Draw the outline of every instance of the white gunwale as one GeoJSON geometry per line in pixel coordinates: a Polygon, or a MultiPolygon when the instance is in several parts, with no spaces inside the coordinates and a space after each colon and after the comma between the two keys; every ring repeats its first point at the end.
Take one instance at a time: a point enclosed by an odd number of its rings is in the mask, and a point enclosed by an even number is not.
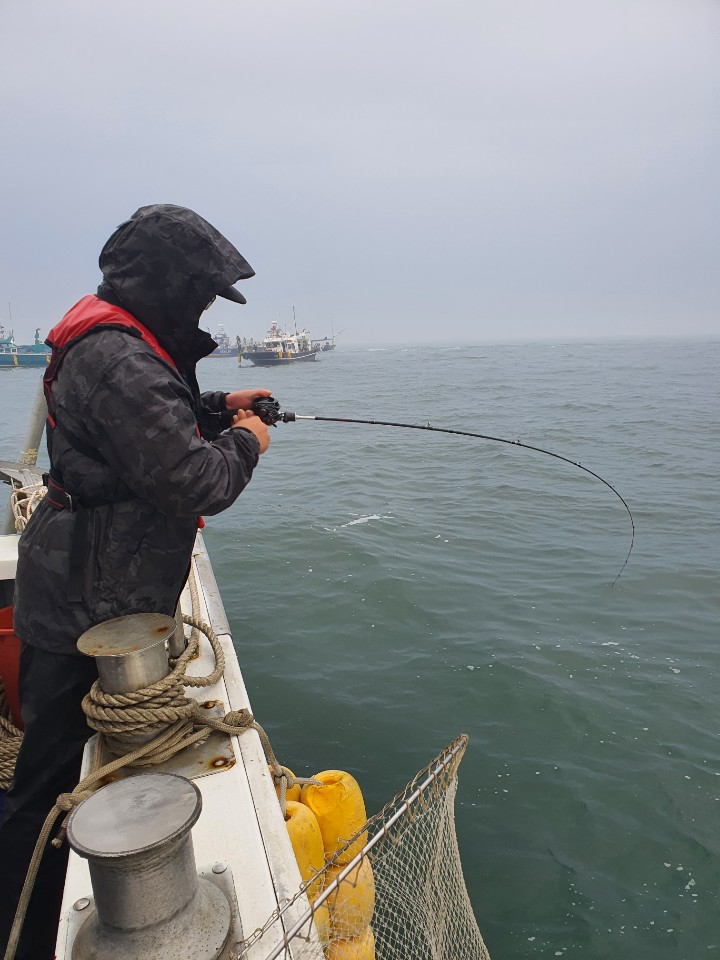
{"type": "MultiPolygon", "coordinates": [[[[301,880],[259,737],[255,730],[249,730],[240,737],[231,737],[236,763],[229,769],[200,777],[194,781],[202,793],[203,811],[192,831],[197,868],[204,873],[220,860],[229,866],[234,881],[243,940],[248,938],[297,893],[301,880]]],[[[221,599],[202,536],[198,534],[192,561],[199,593],[200,617],[210,624],[218,635],[226,660],[224,676],[213,687],[187,688],[187,694],[200,701],[221,700],[225,711],[251,708],[221,599]]],[[[56,953],[58,960],[70,960],[73,941],[88,912],[75,910],[73,904],[92,895],[87,862],[71,851],[59,926],[56,953]]],[[[307,909],[307,900],[301,896],[287,912],[247,953],[248,960],[261,960],[283,941],[283,931],[288,931],[307,909]]],[[[189,666],[188,673],[199,675],[208,674],[215,664],[209,641],[201,635],[200,656],[189,666]]],[[[82,777],[93,768],[97,738],[92,738],[85,752],[82,777]]],[[[186,587],[181,599],[183,613],[191,614],[190,594],[186,587]]],[[[308,944],[302,939],[303,957],[307,956],[308,944]]],[[[318,959],[324,956],[318,944],[318,959]]]]}

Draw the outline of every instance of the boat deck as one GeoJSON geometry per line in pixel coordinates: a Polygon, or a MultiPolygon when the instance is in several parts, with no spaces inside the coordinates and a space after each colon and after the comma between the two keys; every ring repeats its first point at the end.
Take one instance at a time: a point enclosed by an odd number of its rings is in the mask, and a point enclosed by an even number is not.
{"type": "MultiPolygon", "coordinates": [[[[210,741],[189,749],[152,771],[165,770],[192,778],[202,793],[203,810],[192,834],[198,872],[226,888],[231,875],[235,887],[237,914],[224,958],[242,953],[239,942],[249,937],[298,891],[301,881],[288,835],[258,734],[251,729],[238,738],[214,734],[210,741]],[[216,736],[225,741],[224,747],[216,741],[216,736]]],[[[187,694],[202,703],[220,702],[211,708],[220,716],[230,710],[251,709],[224,609],[202,536],[198,533],[192,563],[199,594],[200,614],[218,636],[226,658],[225,675],[213,686],[187,689],[187,694]]],[[[56,949],[57,960],[70,960],[74,939],[89,910],[73,907],[93,899],[87,862],[71,852],[56,949]]],[[[247,953],[248,960],[262,960],[283,940],[281,925],[276,924],[247,953]]],[[[215,664],[209,640],[201,636],[199,657],[189,666],[188,674],[209,675],[215,664]]],[[[82,776],[87,775],[103,758],[98,756],[98,738],[94,737],[86,748],[82,776]]],[[[284,922],[288,930],[308,906],[302,897],[290,908],[284,922]]],[[[191,614],[190,594],[187,586],[181,599],[183,613],[191,614]]],[[[309,946],[303,942],[304,957],[309,946]]],[[[318,944],[318,958],[324,956],[318,944]]]]}

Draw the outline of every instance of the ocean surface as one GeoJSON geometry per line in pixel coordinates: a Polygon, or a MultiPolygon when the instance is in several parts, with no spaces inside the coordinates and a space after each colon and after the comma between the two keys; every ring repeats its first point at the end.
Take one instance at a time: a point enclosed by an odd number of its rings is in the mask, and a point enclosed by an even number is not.
{"type": "MultiPolygon", "coordinates": [[[[280,759],[299,774],[344,767],[359,779],[372,814],[459,732],[470,735],[456,806],[458,840],[469,894],[493,960],[558,957],[600,960],[720,957],[720,666],[718,576],[720,569],[720,341],[656,341],[484,344],[381,348],[340,346],[311,364],[264,370],[227,359],[202,361],[198,371],[204,388],[268,387],[286,409],[306,414],[400,421],[483,433],[543,447],[586,465],[614,486],[632,510],[637,533],[629,562],[613,587],[630,545],[631,524],[622,504],[604,484],[567,463],[514,446],[430,432],[310,421],[279,425],[249,487],[229,511],[208,520],[205,535],[238,648],[251,702],[280,759]]],[[[1,458],[17,455],[38,373],[0,370],[1,458]]]]}

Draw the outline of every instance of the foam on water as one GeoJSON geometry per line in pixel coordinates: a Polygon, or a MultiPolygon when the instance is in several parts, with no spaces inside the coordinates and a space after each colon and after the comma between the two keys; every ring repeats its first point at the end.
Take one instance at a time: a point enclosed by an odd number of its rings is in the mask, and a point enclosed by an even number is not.
{"type": "Polygon", "coordinates": [[[390,520],[394,519],[391,515],[369,514],[371,515],[362,516],[335,527],[331,528],[325,528],[333,532],[344,528],[374,521],[385,520],[390,520]]]}

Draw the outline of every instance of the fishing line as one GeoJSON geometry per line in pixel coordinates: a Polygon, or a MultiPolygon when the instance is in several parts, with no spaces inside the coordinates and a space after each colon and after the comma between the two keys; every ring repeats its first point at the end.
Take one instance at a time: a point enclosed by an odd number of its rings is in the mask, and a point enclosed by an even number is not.
{"type": "Polygon", "coordinates": [[[634,518],[627,502],[613,485],[593,470],[574,460],[541,447],[514,440],[472,432],[447,428],[434,427],[429,424],[424,425],[364,419],[302,415],[287,411],[281,412],[277,401],[271,397],[257,399],[253,406],[258,416],[268,425],[275,425],[280,421],[285,423],[303,420],[385,426],[442,433],[479,439],[506,444],[549,456],[578,468],[601,482],[619,499],[627,513],[631,526],[630,544],[626,557],[610,587],[615,586],[627,565],[634,546],[635,532],[634,518]]]}

